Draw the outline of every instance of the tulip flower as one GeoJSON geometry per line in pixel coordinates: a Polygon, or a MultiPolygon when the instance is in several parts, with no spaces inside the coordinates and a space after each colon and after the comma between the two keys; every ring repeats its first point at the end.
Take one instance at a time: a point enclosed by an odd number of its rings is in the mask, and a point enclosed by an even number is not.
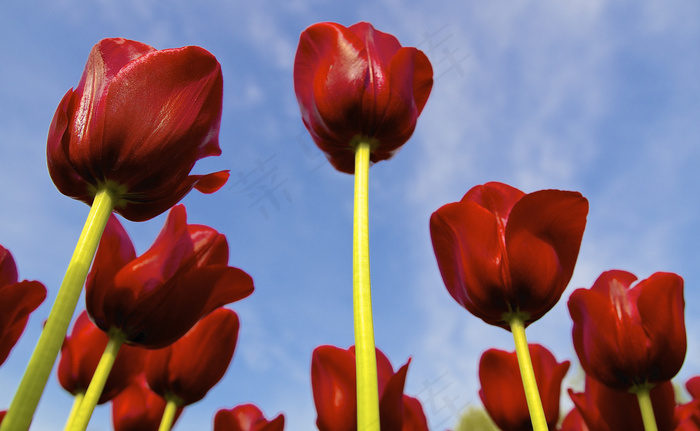
{"type": "Polygon", "coordinates": [[[489,324],[509,329],[509,316],[515,313],[522,316],[526,326],[542,317],[558,302],[572,276],[584,231],[588,209],[588,201],[577,192],[546,190],[526,194],[506,184],[492,182],[473,188],[458,202],[445,205],[432,214],[430,221],[430,231],[435,254],[444,283],[452,297],[466,309],[489,324]]]}
{"type": "Polygon", "coordinates": [[[265,418],[261,410],[256,406],[252,404],[243,404],[230,409],[222,409],[217,412],[214,419],[214,431],[284,431],[285,416],[281,414],[269,421],[265,418]]]}
{"type": "Polygon", "coordinates": [[[348,28],[338,24],[325,22],[312,25],[301,34],[294,65],[294,86],[303,121],[313,140],[337,170],[355,175],[354,219],[353,224],[353,294],[357,372],[359,427],[366,431],[376,430],[379,419],[379,408],[377,396],[377,381],[369,267],[368,199],[368,180],[370,163],[388,159],[409,139],[432,88],[432,67],[426,56],[418,49],[402,47],[394,36],[375,30],[370,23],[360,22],[348,28]]]}
{"type": "MultiPolygon", "coordinates": [[[[138,377],[131,381],[131,384],[112,400],[112,420],[115,431],[157,431],[166,408],[166,401],[159,395],[150,390],[147,383],[144,375],[140,374],[138,377]]],[[[183,407],[177,407],[172,422],[175,423],[183,411],[183,407]]]]}
{"type": "Polygon", "coordinates": [[[95,261],[86,283],[86,308],[96,325],[111,336],[73,425],[76,431],[85,429],[112,363],[123,342],[152,349],[168,346],[184,335],[200,319],[221,306],[248,296],[253,290],[253,280],[242,270],[228,266],[228,245],[225,237],[210,227],[199,225],[187,225],[185,206],[177,205],[169,213],[164,226],[151,248],[137,258],[131,240],[115,216],[111,217],[102,237],[95,261]]]}
{"type": "MultiPolygon", "coordinates": [[[[567,390],[586,427],[593,431],[617,431],[622,430],[641,431],[645,429],[640,412],[640,408],[636,396],[628,391],[613,389],[599,382],[587,374],[585,382],[585,393],[576,393],[571,389],[567,390]]],[[[650,393],[658,426],[658,431],[669,431],[674,430],[674,410],[675,402],[673,385],[667,381],[652,389],[650,393]]]]}
{"type": "Polygon", "coordinates": [[[574,346],[582,366],[587,373],[605,385],[622,390],[628,390],[636,386],[652,385],[669,380],[677,374],[684,362],[686,351],[686,337],[684,316],[683,278],[673,273],[656,273],[632,286],[637,278],[629,272],[613,270],[603,273],[590,289],[577,289],[571,294],[568,304],[573,323],[573,336],[574,346]]]}
{"type": "MultiPolygon", "coordinates": [[[[532,431],[532,425],[525,394],[521,380],[518,361],[515,352],[510,352],[494,349],[490,349],[482,354],[479,365],[479,376],[481,387],[479,394],[485,408],[496,425],[503,431],[532,431]]],[[[539,344],[530,344],[529,348],[536,378],[549,429],[554,429],[559,419],[561,385],[564,377],[570,366],[570,362],[566,361],[559,363],[551,352],[539,344]]]]}
{"type": "Polygon", "coordinates": [[[359,141],[371,142],[371,163],[391,158],[411,136],[416,126],[417,120],[426,103],[432,87],[433,68],[424,53],[415,48],[402,46],[394,36],[378,31],[369,23],[361,22],[346,28],[339,24],[326,22],[312,25],[301,34],[294,65],[294,86],[303,121],[317,146],[324,152],[332,165],[339,171],[352,174],[355,170],[355,148],[359,141]]]}
{"type": "Polygon", "coordinates": [[[684,362],[686,351],[686,338],[684,315],[683,278],[675,274],[658,272],[632,286],[638,278],[627,271],[613,270],[603,273],[590,289],[576,289],[570,297],[568,304],[573,323],[573,342],[580,362],[586,373],[600,382],[615,389],[632,391],[637,395],[645,425],[649,429],[654,426],[654,413],[648,391],[656,385],[669,380],[677,374],[684,362]]]}
{"type": "Polygon", "coordinates": [[[91,208],[48,319],[0,431],[28,429],[73,315],[100,237],[113,209],[132,221],[148,220],[166,211],[194,188],[209,194],[223,186],[228,178],[228,171],[222,171],[205,175],[189,175],[196,161],[204,157],[219,155],[218,135],[221,117],[223,88],[220,65],[212,54],[198,47],[157,50],[140,42],[118,39],[103,39],[93,47],[77,87],[68,91],[61,100],[50,125],[47,141],[47,163],[50,176],[60,193],[90,204],[91,208]]]}
{"type": "Polygon", "coordinates": [[[218,139],[222,108],[223,82],[220,66],[215,57],[204,49],[192,46],[162,50],[131,40],[116,38],[102,40],[93,47],[78,86],[65,94],[54,115],[48,135],[47,152],[49,173],[60,193],[91,204],[98,190],[109,189],[114,193],[115,210],[129,220],[147,220],[167,210],[194,188],[206,193],[216,192],[227,180],[227,171],[204,175],[188,175],[196,162],[200,158],[220,155],[218,139]]]}
{"type": "MultiPolygon", "coordinates": [[[[88,387],[109,339],[108,335],[94,325],[90,320],[87,312],[83,311],[77,318],[70,336],[64,341],[58,366],[58,380],[63,388],[75,396],[79,397],[84,394],[88,387]]],[[[144,350],[136,347],[128,346],[123,346],[116,359],[97,404],[102,404],[112,399],[131,383],[132,379],[142,371],[144,350]]]]}
{"type": "Polygon", "coordinates": [[[162,230],[149,250],[137,258],[130,238],[116,218],[112,217],[107,226],[95,258],[95,262],[86,282],[86,303],[88,312],[97,326],[106,332],[118,330],[128,343],[150,348],[161,348],[171,344],[182,336],[199,320],[212,311],[224,305],[242,299],[253,292],[253,283],[251,277],[241,270],[228,266],[228,246],[225,236],[210,227],[199,225],[187,225],[185,206],[177,205],[170,211],[162,230]]]}
{"type": "Polygon", "coordinates": [[[4,363],[12,349],[24,331],[30,315],[46,298],[47,291],[43,284],[37,281],[19,281],[17,268],[13,257],[9,250],[0,245],[0,365],[4,363]]]}
{"type": "Polygon", "coordinates": [[[162,349],[150,351],[147,356],[144,370],[149,387],[167,401],[161,429],[165,430],[170,428],[170,417],[177,407],[187,406],[202,399],[206,394],[224,375],[231,361],[236,345],[239,327],[239,319],[234,311],[220,307],[198,322],[187,334],[171,345],[162,349]]]}
{"type": "MultiPolygon", "coordinates": [[[[355,373],[355,351],[354,346],[346,350],[331,346],[319,346],[314,351],[312,357],[311,375],[314,400],[318,416],[316,423],[320,431],[358,431],[355,373]]],[[[417,399],[403,394],[405,380],[410,360],[395,373],[387,357],[379,349],[376,349],[381,430],[427,431],[427,421],[420,403],[417,399]]]]}

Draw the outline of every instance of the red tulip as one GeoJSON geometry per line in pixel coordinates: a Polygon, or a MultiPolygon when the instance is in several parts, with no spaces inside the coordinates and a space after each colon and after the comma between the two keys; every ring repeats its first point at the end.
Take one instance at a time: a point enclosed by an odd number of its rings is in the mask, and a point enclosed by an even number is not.
{"type": "Polygon", "coordinates": [[[234,353],[239,329],[239,319],[234,311],[224,308],[219,308],[205,317],[180,339],[171,345],[162,349],[149,351],[146,357],[145,374],[150,388],[162,397],[175,396],[179,405],[188,405],[198,401],[222,378],[227,370],[234,353]]]}
{"type": "MultiPolygon", "coordinates": [[[[87,312],[83,311],[78,317],[75,322],[70,336],[66,338],[61,350],[61,356],[58,367],[58,379],[63,388],[74,395],[87,391],[88,387],[109,339],[108,335],[94,325],[89,319],[87,312]]],[[[142,371],[144,350],[136,347],[124,345],[119,351],[100,398],[98,404],[109,401],[130,384],[132,379],[142,371]]]]}
{"type": "Polygon", "coordinates": [[[18,272],[14,259],[9,251],[0,245],[0,366],[4,362],[26,327],[30,314],[44,301],[47,292],[43,284],[37,281],[18,281],[18,272]]]}
{"type": "MultiPolygon", "coordinates": [[[[636,431],[643,431],[644,429],[637,396],[627,391],[621,391],[605,386],[590,376],[586,376],[585,393],[575,393],[569,388],[569,394],[580,414],[588,429],[595,431],[617,431],[621,430],[636,431]]],[[[673,388],[671,382],[664,382],[653,388],[650,392],[654,413],[659,431],[669,431],[674,429],[674,410],[675,402],[673,388]]]]}
{"type": "Polygon", "coordinates": [[[214,431],[283,431],[284,427],[285,419],[282,413],[270,421],[266,420],[261,410],[256,406],[252,404],[245,404],[229,409],[221,409],[216,413],[214,421],[214,431]]]}
{"type": "Polygon", "coordinates": [[[647,384],[655,384],[669,380],[677,374],[683,364],[686,352],[686,335],[684,321],[683,278],[673,273],[657,273],[633,286],[636,277],[628,272],[613,269],[602,274],[590,289],[576,289],[570,297],[568,304],[573,323],[573,340],[575,349],[584,371],[607,386],[623,390],[647,384]]]}
{"type": "MultiPolygon", "coordinates": [[[[311,372],[313,394],[318,416],[316,423],[320,431],[357,431],[357,421],[355,354],[354,346],[346,350],[331,346],[319,346],[313,351],[311,372]]],[[[377,349],[376,354],[379,392],[381,429],[403,431],[427,431],[427,421],[422,408],[418,400],[403,394],[405,380],[410,360],[395,373],[387,357],[377,349]]]]}
{"type": "Polygon", "coordinates": [[[426,56],[415,48],[402,47],[394,36],[375,30],[371,24],[362,21],[348,28],[339,24],[326,22],[310,26],[301,35],[294,66],[294,85],[303,121],[317,146],[324,152],[333,166],[341,172],[354,173],[355,147],[359,140],[368,140],[372,143],[370,161],[375,162],[391,158],[413,133],[419,116],[426,103],[432,87],[432,67],[426,56]]]}
{"type": "Polygon", "coordinates": [[[192,46],[174,49],[158,50],[139,42],[122,39],[103,39],[92,49],[78,87],[68,91],[57,108],[48,134],[47,155],[50,176],[61,193],[91,204],[97,190],[108,186],[117,194],[116,211],[129,220],[147,220],[165,211],[176,203],[194,187],[205,193],[211,193],[223,186],[229,176],[226,171],[205,175],[188,176],[198,158],[220,155],[218,136],[222,107],[223,83],[220,66],[215,57],[202,48],[192,46]]]}
{"type": "Polygon", "coordinates": [[[515,313],[521,316],[526,326],[542,317],[558,302],[572,276],[586,222],[589,202],[577,192],[547,190],[526,194],[505,184],[492,182],[471,189],[459,202],[447,204],[432,214],[430,221],[430,229],[434,250],[443,280],[449,292],[458,303],[487,323],[509,329],[508,319],[515,313]]]}
{"type": "MultiPolygon", "coordinates": [[[[112,419],[114,427],[114,431],[157,431],[159,427],[166,405],[166,401],[160,396],[150,390],[145,380],[145,376],[141,374],[136,379],[132,380],[129,386],[113,399],[112,404],[112,419]]],[[[177,407],[176,413],[173,423],[175,423],[182,412],[183,407],[177,407]]]]}
{"type": "Polygon", "coordinates": [[[228,266],[228,245],[225,237],[210,227],[199,225],[187,225],[185,207],[179,204],[171,210],[161,232],[150,249],[137,258],[133,246],[124,229],[114,216],[108,222],[86,283],[86,301],[87,309],[96,325],[107,332],[112,328],[121,331],[129,343],[151,348],[159,348],[169,345],[186,333],[196,322],[212,311],[226,304],[247,297],[253,290],[253,280],[242,270],[228,266]]]}
{"type": "MultiPolygon", "coordinates": [[[[532,425],[521,377],[516,353],[490,349],[482,354],[479,366],[479,377],[481,384],[480,397],[489,415],[502,431],[532,431],[532,425]]],[[[559,363],[550,351],[539,344],[530,344],[529,348],[540,396],[549,428],[554,430],[559,418],[560,398],[561,386],[563,379],[570,366],[570,361],[559,363]]]]}

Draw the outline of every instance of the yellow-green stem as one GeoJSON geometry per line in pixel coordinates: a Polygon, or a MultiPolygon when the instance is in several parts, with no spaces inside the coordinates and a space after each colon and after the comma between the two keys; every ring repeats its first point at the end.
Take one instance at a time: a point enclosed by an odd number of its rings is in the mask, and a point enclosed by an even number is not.
{"type": "Polygon", "coordinates": [[[63,342],[102,234],[114,206],[115,197],[110,189],[103,189],[97,193],[91,208],[50,313],[12,402],[0,427],[0,431],[27,431],[63,342]]]}
{"type": "Polygon", "coordinates": [[[68,428],[71,431],[85,431],[94,410],[102,393],[119,351],[125,339],[123,333],[114,331],[114,333],[110,333],[110,337],[83,399],[78,410],[68,428]]]}
{"type": "Polygon", "coordinates": [[[158,431],[170,431],[173,425],[179,403],[176,397],[166,397],[167,402],[164,411],[158,431]]]}
{"type": "Polygon", "coordinates": [[[533,428],[533,431],[547,431],[548,428],[535,376],[526,336],[524,322],[522,318],[516,315],[510,319],[509,323],[514,339],[516,349],[516,353],[527,403],[533,428]]]}
{"type": "Polygon", "coordinates": [[[370,154],[370,147],[369,142],[360,142],[356,149],[354,206],[353,243],[353,291],[356,371],[358,431],[375,431],[380,429],[377,371],[372,312],[369,259],[368,198],[368,185],[370,154]]]}
{"type": "Polygon", "coordinates": [[[650,396],[650,387],[646,386],[641,387],[632,390],[636,394],[640,408],[645,431],[657,431],[657,427],[652,402],[650,396]]]}
{"type": "Polygon", "coordinates": [[[80,391],[74,395],[74,402],[65,426],[63,429],[68,430],[83,400],[85,395],[85,391],[80,391]]]}

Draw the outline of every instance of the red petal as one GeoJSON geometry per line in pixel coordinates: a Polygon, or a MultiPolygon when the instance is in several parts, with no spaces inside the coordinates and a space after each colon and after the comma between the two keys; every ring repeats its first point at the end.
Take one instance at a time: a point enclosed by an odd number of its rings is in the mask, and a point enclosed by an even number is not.
{"type": "Polygon", "coordinates": [[[357,427],[357,412],[355,378],[355,356],[352,352],[331,346],[319,346],[313,352],[312,357],[311,376],[314,400],[318,416],[316,423],[319,431],[355,431],[357,427]]]}
{"type": "Polygon", "coordinates": [[[505,241],[507,249],[511,281],[509,300],[513,308],[530,313],[529,322],[537,320],[554,306],[563,293],[573,273],[586,223],[586,217],[588,210],[588,202],[580,193],[554,190],[544,190],[523,196],[513,207],[508,218],[505,241]]]}

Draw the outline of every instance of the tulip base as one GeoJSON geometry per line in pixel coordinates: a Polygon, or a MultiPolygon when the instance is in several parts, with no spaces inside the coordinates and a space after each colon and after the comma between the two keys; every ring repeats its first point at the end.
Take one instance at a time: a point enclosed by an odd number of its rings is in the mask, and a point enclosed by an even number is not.
{"type": "Polygon", "coordinates": [[[96,194],[94,200],[51,311],[12,402],[0,427],[0,431],[22,431],[28,429],[63,342],[102,234],[114,207],[115,195],[110,189],[104,188],[96,194]]]}
{"type": "Polygon", "coordinates": [[[529,412],[533,428],[533,431],[547,431],[548,428],[535,376],[525,331],[524,321],[523,317],[516,313],[507,317],[514,339],[519,367],[529,412]]]}
{"type": "Polygon", "coordinates": [[[356,149],[353,242],[353,292],[356,368],[357,402],[358,430],[371,431],[380,430],[377,370],[372,311],[369,262],[368,196],[368,185],[370,154],[370,143],[364,141],[359,143],[356,149]]]}

